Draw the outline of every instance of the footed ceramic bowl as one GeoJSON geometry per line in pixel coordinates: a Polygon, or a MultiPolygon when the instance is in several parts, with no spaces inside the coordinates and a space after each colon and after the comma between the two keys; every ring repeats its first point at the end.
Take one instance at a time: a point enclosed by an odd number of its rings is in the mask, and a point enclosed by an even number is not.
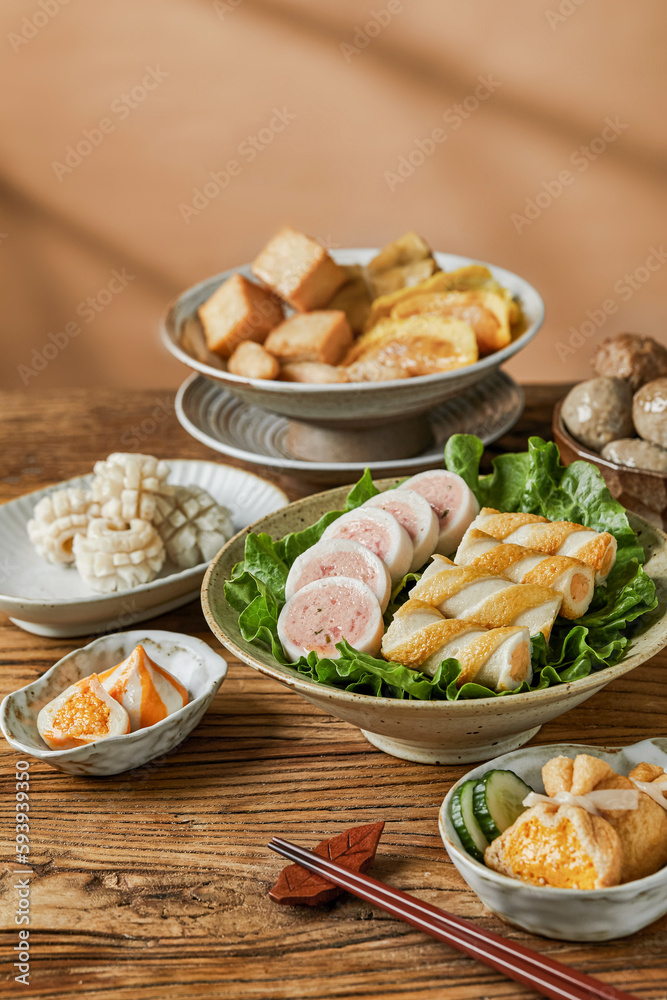
{"type": "MultiPolygon", "coordinates": [[[[199,325],[197,310],[228,277],[239,272],[252,279],[250,265],[230,269],[203,281],[187,290],[168,308],[161,325],[162,343],[178,360],[210,379],[221,383],[230,392],[246,402],[297,420],[341,428],[351,427],[358,432],[360,428],[380,425],[389,420],[402,421],[426,411],[486,377],[529,343],[539,330],[544,318],[544,303],[535,288],[518,275],[494,265],[487,265],[496,279],[519,299],[525,318],[525,329],[506,347],[473,364],[454,371],[405,379],[376,382],[339,384],[313,384],[251,379],[229,373],[222,359],[210,354],[208,363],[186,352],[180,343],[184,325],[191,323],[199,325]]],[[[367,264],[378,251],[365,248],[346,248],[331,251],[331,256],[340,264],[367,264]]],[[[442,270],[449,271],[475,263],[484,263],[471,258],[447,253],[434,253],[435,258],[442,270]]]]}
{"type": "MultiPolygon", "coordinates": [[[[242,561],[246,536],[250,531],[267,533],[275,540],[316,522],[325,512],[342,507],[350,487],[341,487],[302,499],[267,516],[237,534],[213,559],[202,584],[202,604],[207,623],[223,645],[247,664],[287,686],[324,711],[360,728],[372,745],[399,758],[426,763],[457,763],[484,760],[519,747],[536,735],[541,725],[588,699],[609,682],[635,668],[667,645],[667,536],[633,514],[630,520],[647,554],[646,572],[656,580],[660,606],[646,617],[642,631],[636,635],[625,659],[615,666],[595,672],[585,679],[519,695],[451,702],[388,699],[350,692],[311,681],[289,666],[280,665],[269,651],[244,641],[238,626],[238,615],[225,598],[224,585],[236,563],[242,561]]],[[[381,490],[397,483],[397,479],[375,480],[381,490]]]]}
{"type": "Polygon", "coordinates": [[[0,727],[6,739],[16,751],[33,756],[59,770],[80,775],[112,775],[140,766],[174,748],[198,725],[227,674],[227,661],[201,640],[184,634],[158,630],[136,630],[102,637],[64,657],[37,680],[5,697],[0,706],[0,727]],[[51,750],[39,735],[36,723],[39,710],[74,682],[94,672],[99,673],[119,663],[129,655],[137,644],[141,644],[156,663],[174,675],[187,688],[190,698],[188,704],[154,725],[131,733],[108,738],[88,745],[66,750],[51,750]]]}
{"type": "Polygon", "coordinates": [[[667,866],[648,877],[605,889],[593,890],[559,889],[532,885],[500,874],[473,859],[463,848],[450,819],[449,808],[455,790],[466,780],[481,777],[492,768],[512,770],[536,791],[544,793],[540,769],[552,757],[562,755],[573,757],[581,752],[606,760],[618,773],[627,774],[637,764],[644,761],[657,764],[667,769],[667,739],[652,739],[621,749],[610,749],[571,744],[557,744],[526,748],[499,757],[467,773],[451,789],[443,802],[439,816],[440,833],[450,858],[466,882],[489,910],[507,922],[535,934],[562,940],[594,942],[618,939],[636,933],[667,913],[667,866]]]}

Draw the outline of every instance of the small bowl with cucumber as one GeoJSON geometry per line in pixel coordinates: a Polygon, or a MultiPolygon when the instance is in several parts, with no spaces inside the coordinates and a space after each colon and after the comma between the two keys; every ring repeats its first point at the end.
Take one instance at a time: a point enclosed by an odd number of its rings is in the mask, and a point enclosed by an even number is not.
{"type": "Polygon", "coordinates": [[[642,761],[667,766],[667,739],[644,740],[622,750],[566,744],[525,747],[497,758],[470,771],[449,791],[440,809],[439,826],[442,839],[450,858],[465,881],[487,908],[504,921],[535,934],[562,940],[587,941],[614,940],[637,932],[667,913],[667,867],[644,878],[603,889],[584,890],[535,885],[505,876],[484,865],[484,852],[489,843],[515,822],[524,809],[523,801],[530,791],[544,793],[541,769],[552,758],[561,755],[573,757],[582,752],[606,760],[618,773],[626,774],[642,761]]]}

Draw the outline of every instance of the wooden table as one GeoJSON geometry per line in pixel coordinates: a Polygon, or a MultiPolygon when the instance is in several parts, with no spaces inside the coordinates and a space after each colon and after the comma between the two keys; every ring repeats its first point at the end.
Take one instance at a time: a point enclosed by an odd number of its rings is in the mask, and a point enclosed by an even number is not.
{"type": "MultiPolygon", "coordinates": [[[[667,993],[667,918],[627,940],[591,946],[538,939],[504,926],[486,911],[449,862],[437,833],[437,811],[445,793],[466,768],[425,766],[397,760],[370,747],[359,731],[316,710],[304,700],[230,657],[230,673],[199,728],[165,759],[114,778],[88,779],[61,774],[35,761],[31,766],[30,986],[14,982],[18,927],[14,924],[17,896],[14,860],[3,865],[1,915],[4,981],[0,996],[137,1000],[180,1000],[187,997],[263,1000],[346,997],[403,1000],[507,1000],[535,995],[350,896],[316,909],[277,906],[266,896],[283,863],[265,847],[273,833],[310,845],[356,824],[387,821],[373,871],[381,878],[595,975],[639,997],[664,1000],[667,993]]],[[[27,393],[0,396],[1,501],[91,469],[94,460],[127,447],[129,435],[140,438],[134,447],[164,457],[213,457],[179,428],[173,412],[173,394],[81,390],[40,393],[36,385],[27,393]]],[[[667,658],[664,654],[617,681],[578,708],[544,726],[534,742],[580,741],[598,745],[622,745],[667,731],[667,658]]],[[[81,642],[34,637],[2,619],[2,695],[29,682],[81,642]]],[[[562,387],[529,388],[526,411],[518,426],[492,450],[523,449],[528,433],[549,434],[549,412],[562,387]]],[[[18,755],[3,742],[2,834],[8,859],[14,836],[14,772],[18,755]]],[[[194,633],[216,647],[197,602],[151,622],[154,627],[194,633]]],[[[293,497],[309,489],[281,480],[293,497]]]]}

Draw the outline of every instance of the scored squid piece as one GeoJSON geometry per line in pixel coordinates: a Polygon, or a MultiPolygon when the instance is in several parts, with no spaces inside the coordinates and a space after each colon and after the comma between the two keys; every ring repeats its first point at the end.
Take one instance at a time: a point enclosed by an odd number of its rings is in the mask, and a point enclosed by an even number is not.
{"type": "Polygon", "coordinates": [[[599,532],[594,529],[572,522],[562,521],[551,521],[539,515],[518,512],[514,513],[502,513],[492,508],[483,508],[472,525],[502,542],[519,545],[552,555],[562,555],[577,559],[595,569],[595,584],[603,584],[615,564],[617,545],[615,537],[607,532],[599,532]]]}
{"type": "Polygon", "coordinates": [[[435,606],[447,618],[467,619],[489,628],[514,625],[528,627],[531,636],[542,632],[547,641],[562,602],[562,596],[546,587],[533,584],[515,584],[487,570],[471,566],[458,566],[446,557],[436,554],[409,596],[435,606]]]}
{"type": "Polygon", "coordinates": [[[462,669],[456,683],[458,687],[473,681],[497,691],[514,690],[524,682],[531,683],[532,677],[530,639],[528,628],[514,626],[486,629],[472,621],[460,619],[446,619],[433,607],[420,600],[410,599],[398,609],[382,641],[382,654],[385,659],[398,662],[433,676],[442,660],[449,658],[459,659],[462,669]]]}
{"type": "Polygon", "coordinates": [[[285,595],[288,600],[299,590],[315,580],[333,577],[349,577],[361,580],[374,592],[383,613],[386,608],[391,594],[391,578],[385,563],[367,547],[351,539],[320,540],[296,558],[289,572],[285,587],[285,595]]]}
{"type": "Polygon", "coordinates": [[[343,638],[358,651],[376,655],[380,648],[383,631],[382,613],[376,597],[370,588],[360,580],[348,577],[330,577],[312,581],[296,592],[285,604],[280,614],[277,625],[280,641],[287,658],[293,663],[313,650],[319,657],[338,658],[341,654],[335,647],[343,638]]]}
{"type": "Polygon", "coordinates": [[[399,523],[407,532],[413,544],[414,550],[410,571],[416,571],[431,557],[436,548],[439,536],[439,524],[437,516],[428,501],[419,492],[409,489],[397,488],[387,490],[369,499],[361,507],[365,509],[370,506],[381,508],[393,515],[399,523]]]}
{"type": "Polygon", "coordinates": [[[332,540],[338,538],[351,539],[366,547],[381,559],[386,565],[394,585],[409,571],[413,558],[414,548],[409,535],[392,514],[380,508],[362,506],[341,516],[327,527],[322,536],[322,540],[332,540]]]}
{"type": "Polygon", "coordinates": [[[37,728],[40,735],[50,748],[56,750],[66,750],[130,732],[130,718],[125,708],[111,697],[101,684],[95,673],[74,683],[41,709],[37,717],[37,728]]]}
{"type": "Polygon", "coordinates": [[[438,519],[439,527],[439,536],[435,551],[446,556],[455,552],[465,532],[479,512],[479,504],[474,494],[462,478],[456,474],[445,470],[430,470],[415,475],[402,484],[401,488],[416,491],[425,498],[433,509],[438,519]]]}
{"type": "Polygon", "coordinates": [[[594,593],[595,572],[592,567],[568,556],[549,555],[514,544],[503,543],[475,527],[471,526],[464,536],[455,556],[455,564],[465,566],[474,566],[503,576],[516,583],[539,584],[561,594],[563,601],[560,612],[564,618],[575,619],[586,613],[594,593]]]}

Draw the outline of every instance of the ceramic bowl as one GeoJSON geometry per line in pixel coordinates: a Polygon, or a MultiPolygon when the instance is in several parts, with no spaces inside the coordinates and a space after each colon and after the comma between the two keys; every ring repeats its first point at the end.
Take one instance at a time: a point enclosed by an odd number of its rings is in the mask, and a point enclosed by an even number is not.
{"type": "MultiPolygon", "coordinates": [[[[161,334],[164,345],[178,360],[212,380],[220,382],[232,393],[247,402],[294,419],[355,428],[377,425],[393,417],[403,420],[426,411],[490,374],[529,343],[539,330],[544,316],[544,305],[538,292],[522,278],[500,267],[487,265],[497,280],[519,298],[526,321],[526,328],[510,345],[472,365],[454,371],[406,379],[352,384],[311,384],[249,379],[229,373],[223,368],[221,360],[211,356],[211,364],[198,360],[183,349],[180,340],[184,323],[199,323],[197,311],[223,281],[238,272],[252,278],[249,264],[229,270],[205,280],[187,290],[168,308],[161,325],[161,334]]],[[[339,264],[367,264],[378,251],[374,249],[347,249],[331,250],[331,254],[339,264]]],[[[467,257],[437,252],[435,257],[442,270],[449,271],[474,263],[483,263],[467,257]]]]}
{"type": "Polygon", "coordinates": [[[620,465],[602,458],[599,453],[591,451],[576,440],[567,430],[561,416],[562,401],[555,405],[552,422],[554,438],[558,445],[562,461],[566,464],[582,459],[595,465],[601,473],[612,495],[628,508],[648,517],[652,522],[662,527],[667,523],[667,474],[620,465]]]}
{"type": "MultiPolygon", "coordinates": [[[[630,671],[667,645],[667,536],[633,514],[630,520],[647,554],[646,572],[656,580],[660,606],[647,617],[642,631],[636,635],[624,661],[594,673],[584,679],[520,695],[452,702],[386,699],[342,690],[309,680],[290,667],[279,664],[268,651],[244,641],[239,629],[237,613],[225,600],[224,585],[236,563],[242,560],[247,532],[267,532],[274,540],[312,524],[327,511],[342,508],[349,489],[342,487],[308,497],[264,518],[239,534],[222,549],[210,566],[202,585],[202,605],[209,626],[224,646],[247,664],[287,686],[324,711],[358,727],[374,746],[397,757],[424,763],[454,763],[484,760],[523,745],[537,733],[541,725],[583,702],[614,679],[630,671]]],[[[376,481],[381,490],[397,483],[396,478],[376,481]]]]}
{"type": "MultiPolygon", "coordinates": [[[[125,628],[178,607],[198,596],[207,563],[179,571],[167,562],[155,580],[128,590],[106,594],[94,593],[72,566],[52,565],[39,556],[28,538],[26,526],[38,501],[43,497],[65,486],[89,487],[92,474],[28,494],[0,506],[0,610],[26,631],[45,636],[72,637],[125,628]]],[[[170,470],[169,482],[178,485],[199,485],[230,510],[234,528],[238,530],[258,518],[287,504],[289,499],[279,488],[251,473],[215,462],[188,460],[169,460],[170,470]]]]}
{"type": "Polygon", "coordinates": [[[454,785],[443,802],[439,816],[440,833],[450,858],[466,882],[488,909],[507,922],[535,934],[557,939],[590,942],[612,940],[634,934],[667,913],[667,866],[651,876],[621,885],[599,890],[575,890],[536,886],[499,874],[473,859],[463,848],[450,820],[449,808],[455,790],[466,780],[481,777],[492,768],[513,770],[536,791],[544,793],[540,769],[552,757],[562,755],[573,757],[579,752],[605,759],[618,773],[627,774],[636,764],[645,761],[667,768],[667,739],[652,739],[621,749],[610,749],[571,744],[559,744],[525,748],[499,757],[469,772],[454,785]]]}
{"type": "Polygon", "coordinates": [[[112,775],[137,767],[172,750],[198,725],[227,673],[227,661],[201,640],[184,634],[158,630],[137,630],[104,636],[62,658],[37,680],[5,697],[0,706],[0,727],[6,739],[15,750],[42,760],[58,770],[80,775],[112,775]],[[50,750],[38,732],[36,723],[39,710],[74,682],[94,672],[99,673],[119,663],[129,655],[137,644],[141,644],[153,659],[177,678],[188,690],[190,700],[187,705],[152,726],[84,746],[66,750],[50,750]]]}

